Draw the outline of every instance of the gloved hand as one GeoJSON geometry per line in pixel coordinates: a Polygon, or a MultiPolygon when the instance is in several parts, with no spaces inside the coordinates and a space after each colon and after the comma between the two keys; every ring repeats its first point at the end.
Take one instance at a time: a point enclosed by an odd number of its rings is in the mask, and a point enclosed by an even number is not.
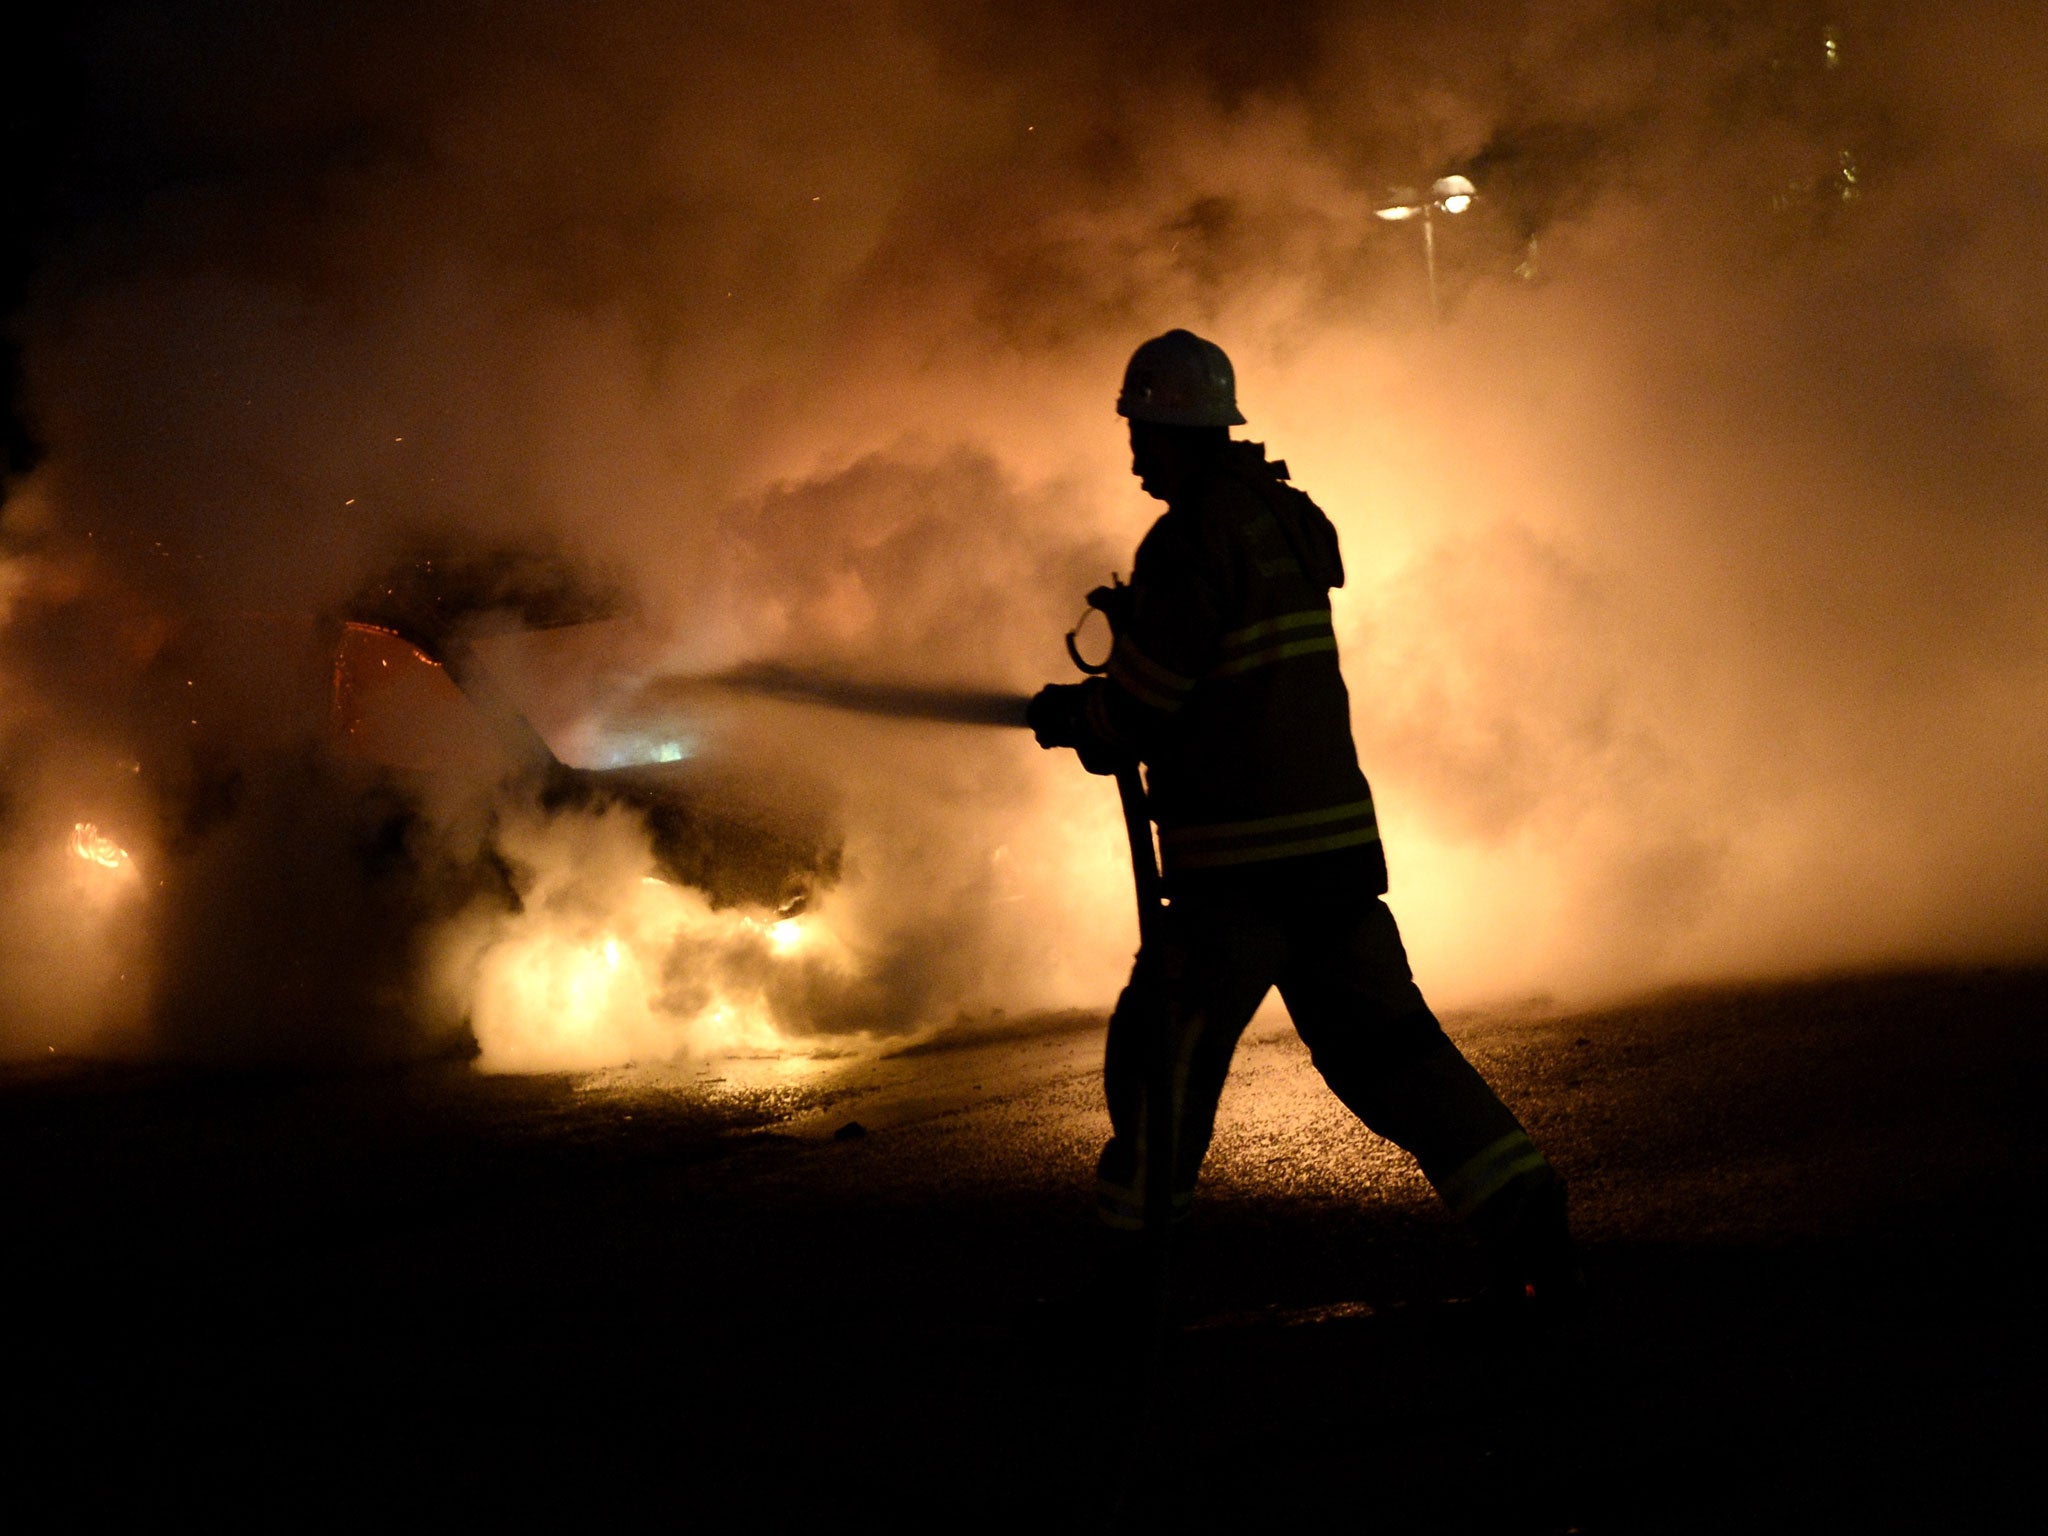
{"type": "Polygon", "coordinates": [[[1079,747],[1089,734],[1083,715],[1086,684],[1052,684],[1043,688],[1027,705],[1025,719],[1041,748],[1079,747]]]}
{"type": "Polygon", "coordinates": [[[1071,747],[1077,751],[1084,769],[1095,775],[1114,775],[1125,756],[1099,738],[1088,725],[1084,712],[1089,689],[1101,685],[1094,682],[1048,685],[1031,700],[1026,710],[1026,720],[1041,748],[1071,747]]]}

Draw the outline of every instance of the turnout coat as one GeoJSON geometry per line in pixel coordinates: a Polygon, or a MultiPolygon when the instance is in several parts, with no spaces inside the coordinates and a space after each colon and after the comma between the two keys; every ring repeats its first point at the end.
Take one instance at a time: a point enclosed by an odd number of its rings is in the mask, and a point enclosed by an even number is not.
{"type": "Polygon", "coordinates": [[[1358,764],[1328,594],[1345,579],[1336,531],[1310,497],[1288,484],[1286,465],[1265,459],[1262,444],[1231,442],[1213,474],[1162,514],[1141,543],[1106,675],[1088,695],[1083,712],[1088,729],[1107,745],[1138,754],[1147,765],[1149,798],[1168,879],[1350,850],[1375,890],[1386,891],[1385,868],[1369,785],[1358,764]]]}

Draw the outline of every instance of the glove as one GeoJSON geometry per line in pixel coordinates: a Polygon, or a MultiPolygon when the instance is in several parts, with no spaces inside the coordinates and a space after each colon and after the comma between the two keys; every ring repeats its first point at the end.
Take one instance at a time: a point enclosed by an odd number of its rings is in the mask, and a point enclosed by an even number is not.
{"type": "Polygon", "coordinates": [[[1042,689],[1027,705],[1025,719],[1039,745],[1046,750],[1067,747],[1079,748],[1090,735],[1083,716],[1086,684],[1051,684],[1042,689]]]}
{"type": "Polygon", "coordinates": [[[1091,736],[1076,746],[1077,755],[1084,770],[1093,775],[1112,776],[1132,761],[1127,754],[1091,736]]]}
{"type": "Polygon", "coordinates": [[[1100,739],[1088,725],[1084,712],[1089,690],[1100,685],[1092,682],[1076,684],[1051,684],[1041,690],[1027,705],[1025,718],[1041,748],[1051,749],[1067,747],[1075,749],[1086,772],[1099,775],[1113,775],[1125,760],[1125,754],[1100,739]]]}

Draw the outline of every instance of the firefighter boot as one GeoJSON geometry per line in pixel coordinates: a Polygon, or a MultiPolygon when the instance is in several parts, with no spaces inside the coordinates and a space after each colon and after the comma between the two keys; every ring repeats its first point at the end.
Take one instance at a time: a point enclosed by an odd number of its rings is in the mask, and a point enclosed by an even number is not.
{"type": "Polygon", "coordinates": [[[1566,1191],[1563,1182],[1547,1164],[1508,1183],[1471,1214],[1470,1225],[1487,1253],[1489,1281],[1481,1301],[1502,1317],[1547,1323],[1574,1316],[1584,1305],[1586,1285],[1568,1225],[1566,1191]]]}

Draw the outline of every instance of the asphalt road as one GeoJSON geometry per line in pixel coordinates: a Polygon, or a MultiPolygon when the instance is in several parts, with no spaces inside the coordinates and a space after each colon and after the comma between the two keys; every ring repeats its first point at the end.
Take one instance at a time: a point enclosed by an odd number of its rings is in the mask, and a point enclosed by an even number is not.
{"type": "Polygon", "coordinates": [[[1256,1027],[1238,1061],[1191,1233],[1153,1434],[1134,1436],[1124,1376],[1065,1302],[1088,1275],[1099,1021],[1077,1019],[881,1060],[485,1079],[458,1067],[311,1076],[37,1064],[0,1078],[0,1165],[5,1182],[4,1508],[71,1526],[103,1514],[287,1527],[447,1518],[739,1528],[1500,1531],[2035,1530],[2043,1518],[2042,1244],[2048,972],[1999,969],[1688,993],[1578,1016],[1488,1015],[1449,1024],[1570,1179],[1596,1300],[1583,1321],[1535,1340],[1500,1339],[1466,1306],[1478,1265],[1407,1162],[1334,1104],[1286,1028],[1256,1027]]]}

